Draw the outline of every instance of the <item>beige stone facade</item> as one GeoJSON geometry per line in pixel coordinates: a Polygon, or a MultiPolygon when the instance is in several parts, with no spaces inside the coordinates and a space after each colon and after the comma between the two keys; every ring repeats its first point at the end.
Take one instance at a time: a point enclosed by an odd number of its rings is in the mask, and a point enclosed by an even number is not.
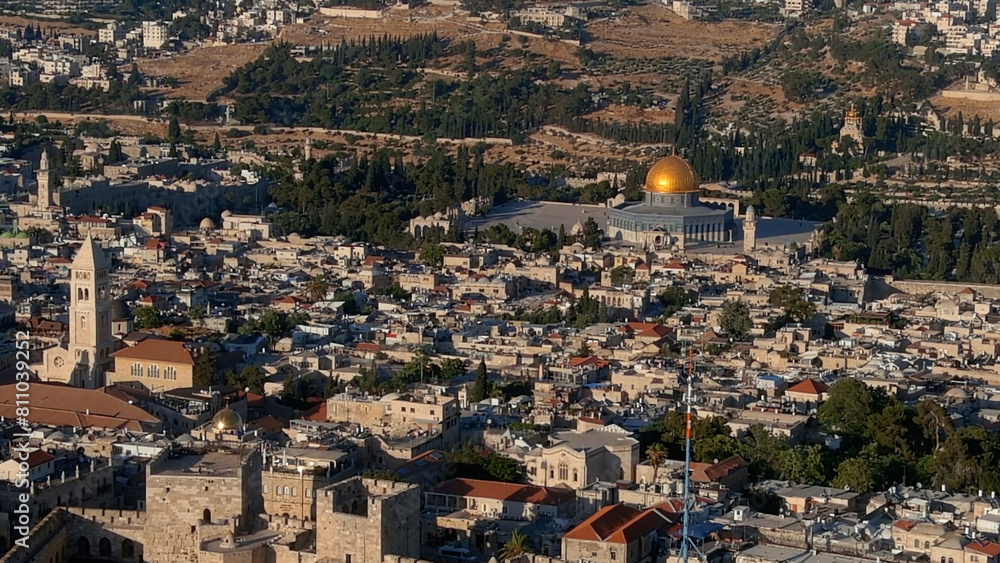
{"type": "Polygon", "coordinates": [[[317,499],[316,552],[333,561],[347,563],[381,563],[384,556],[391,554],[407,557],[418,557],[420,550],[420,488],[415,485],[384,480],[355,478],[329,486],[321,491],[323,496],[317,499]]]}

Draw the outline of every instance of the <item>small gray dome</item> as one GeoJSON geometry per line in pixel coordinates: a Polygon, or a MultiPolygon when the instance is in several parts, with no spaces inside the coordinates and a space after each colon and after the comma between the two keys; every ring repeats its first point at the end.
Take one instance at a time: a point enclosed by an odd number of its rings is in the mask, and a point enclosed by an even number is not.
{"type": "Polygon", "coordinates": [[[111,304],[112,320],[115,321],[124,321],[132,318],[132,312],[123,300],[119,299],[114,299],[111,304]]]}

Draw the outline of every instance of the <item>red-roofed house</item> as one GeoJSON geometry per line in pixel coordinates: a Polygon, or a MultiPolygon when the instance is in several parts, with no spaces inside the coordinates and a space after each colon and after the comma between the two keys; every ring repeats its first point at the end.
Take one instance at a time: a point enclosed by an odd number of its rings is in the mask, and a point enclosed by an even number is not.
{"type": "Polygon", "coordinates": [[[632,563],[640,561],[653,554],[658,547],[657,542],[651,541],[656,534],[665,535],[677,518],[677,514],[657,506],[643,511],[620,504],[613,504],[602,509],[568,532],[563,538],[561,558],[568,561],[576,561],[585,560],[591,563],[632,563]]]}
{"type": "Polygon", "coordinates": [[[16,483],[21,479],[26,478],[30,483],[44,478],[54,472],[54,457],[45,451],[39,450],[35,450],[28,453],[26,461],[29,467],[27,475],[19,475],[20,471],[19,465],[20,461],[16,456],[0,464],[0,480],[16,483]]]}
{"type": "Polygon", "coordinates": [[[966,563],[1000,563],[1000,544],[983,539],[975,539],[965,547],[966,563]]]}
{"type": "Polygon", "coordinates": [[[450,513],[462,510],[472,515],[498,519],[531,520],[543,515],[565,518],[571,516],[575,501],[575,493],[568,489],[460,478],[444,482],[425,494],[425,508],[440,513],[450,513]]]}
{"type": "Polygon", "coordinates": [[[825,400],[829,386],[822,382],[811,379],[806,379],[787,388],[783,394],[794,403],[802,405],[809,409],[817,406],[825,400]]]}

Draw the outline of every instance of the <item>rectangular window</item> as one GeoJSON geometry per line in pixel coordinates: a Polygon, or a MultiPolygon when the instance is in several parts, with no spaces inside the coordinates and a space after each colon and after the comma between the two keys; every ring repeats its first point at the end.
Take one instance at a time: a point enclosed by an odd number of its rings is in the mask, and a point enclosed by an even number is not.
{"type": "Polygon", "coordinates": [[[615,551],[611,550],[613,551],[610,551],[610,559],[613,561],[617,559],[616,555],[617,555],[615,551]]]}
{"type": "Polygon", "coordinates": [[[260,486],[260,492],[265,493],[267,492],[267,483],[264,483],[264,484],[260,486]]]}

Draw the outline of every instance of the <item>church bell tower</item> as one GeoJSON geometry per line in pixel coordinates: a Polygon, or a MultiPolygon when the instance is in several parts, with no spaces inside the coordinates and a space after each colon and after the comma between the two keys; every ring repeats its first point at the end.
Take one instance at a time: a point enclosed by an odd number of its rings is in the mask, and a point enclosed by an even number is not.
{"type": "Polygon", "coordinates": [[[47,210],[52,204],[52,180],[50,173],[51,158],[47,147],[43,152],[41,157],[39,170],[36,175],[37,191],[37,196],[36,205],[39,210],[47,210]]]}
{"type": "Polygon", "coordinates": [[[88,388],[99,388],[104,386],[104,374],[111,366],[114,343],[111,330],[110,266],[101,249],[89,235],[72,263],[70,321],[71,321],[69,351],[75,366],[71,380],[72,384],[88,388]]]}

